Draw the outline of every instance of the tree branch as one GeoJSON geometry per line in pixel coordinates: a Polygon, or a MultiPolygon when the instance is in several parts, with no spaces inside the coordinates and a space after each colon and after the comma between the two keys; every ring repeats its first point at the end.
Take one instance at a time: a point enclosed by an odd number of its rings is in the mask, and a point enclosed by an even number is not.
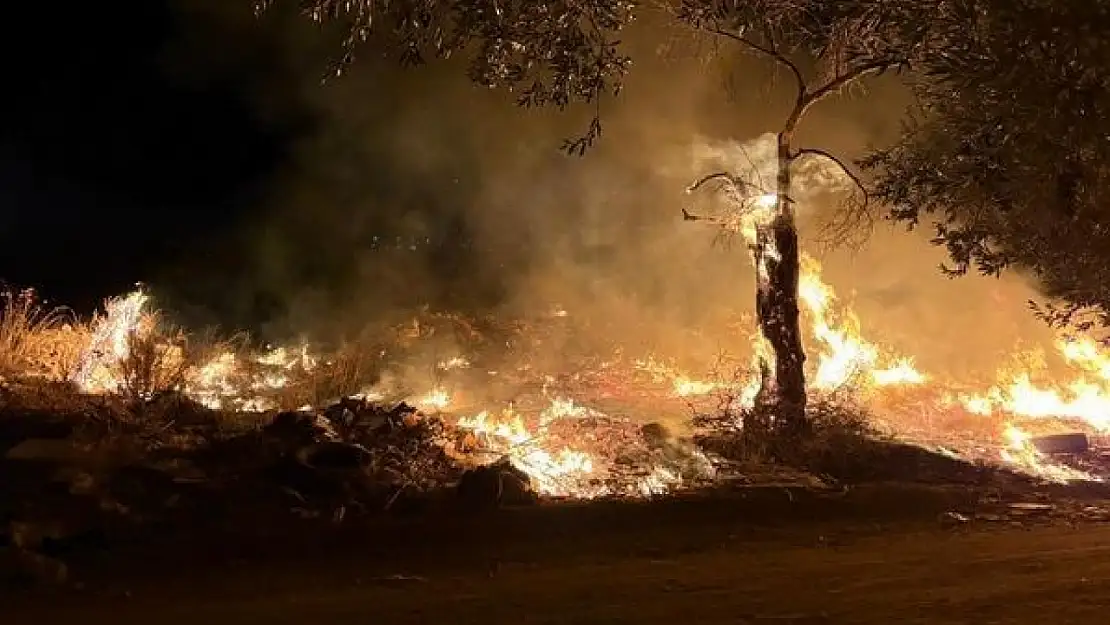
{"type": "Polygon", "coordinates": [[[895,62],[876,62],[859,67],[836,77],[824,85],[805,95],[805,106],[812,104],[841,89],[858,79],[871,74],[880,72],[900,64],[895,62]]]}
{"type": "Polygon", "coordinates": [[[865,205],[869,203],[869,193],[861,178],[853,171],[840,159],[831,153],[823,149],[817,148],[802,148],[795,151],[791,156],[791,160],[796,160],[806,156],[814,156],[826,159],[839,167],[843,174],[847,176],[855,185],[863,197],[863,202],[865,205]]]}
{"type": "Polygon", "coordinates": [[[714,224],[723,226],[728,225],[726,221],[717,217],[712,217],[690,213],[685,207],[681,209],[684,221],[705,221],[714,224]]]}
{"type": "Polygon", "coordinates": [[[787,68],[791,73],[795,80],[799,100],[806,94],[806,82],[798,66],[792,61],[773,47],[762,46],[739,34],[718,28],[711,28],[708,32],[731,39],[758,53],[762,54],[772,59],[777,63],[787,68]]]}
{"type": "Polygon", "coordinates": [[[862,179],[841,160],[830,152],[817,148],[802,148],[792,154],[790,159],[795,160],[807,156],[813,156],[823,158],[833,163],[854,183],[862,198],[858,203],[846,200],[839,211],[822,227],[823,232],[819,239],[823,245],[830,247],[849,244],[855,241],[860,243],[867,238],[873,226],[873,217],[870,211],[870,195],[862,179]]]}
{"type": "Polygon", "coordinates": [[[692,193],[698,190],[707,183],[718,180],[723,180],[735,186],[745,189],[757,191],[761,193],[765,193],[765,191],[757,186],[748,182],[737,176],[724,172],[716,172],[702,177],[686,188],[686,193],[692,193]]]}

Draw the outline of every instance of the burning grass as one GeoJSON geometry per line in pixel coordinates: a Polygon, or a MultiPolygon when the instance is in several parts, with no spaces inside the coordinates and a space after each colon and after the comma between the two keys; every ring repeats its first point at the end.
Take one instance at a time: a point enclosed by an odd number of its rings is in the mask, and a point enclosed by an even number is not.
{"type": "Polygon", "coordinates": [[[6,378],[30,376],[51,379],[65,379],[75,369],[84,344],[84,328],[79,325],[67,309],[48,307],[41,303],[32,290],[3,293],[4,304],[0,316],[0,374],[6,378]]]}
{"type": "Polygon", "coordinates": [[[800,291],[810,324],[811,433],[803,440],[783,441],[764,436],[754,404],[759,379],[748,365],[768,356],[765,344],[753,336],[751,359],[718,362],[715,373],[698,379],[655,354],[584,354],[576,364],[569,355],[558,364],[573,371],[545,369],[531,347],[549,342],[543,333],[566,321],[566,311],[529,320],[472,319],[425,310],[409,321],[331,348],[307,345],[260,347],[243,335],[189,334],[153,309],[142,290],[106,302],[103,312],[86,321],[44,306],[29,292],[9,294],[0,324],[5,411],[65,414],[88,423],[147,432],[148,439],[202,422],[225,431],[251,430],[282,412],[321,409],[351,396],[388,407],[405,401],[452,429],[470,432],[465,444],[451,449],[460,465],[473,466],[505,460],[528,475],[538,492],[561,497],[646,496],[705,483],[716,475],[716,458],[746,464],[776,464],[846,480],[882,477],[881,467],[902,443],[975,462],[1003,462],[1039,476],[1063,481],[1096,477],[1055,466],[1031,447],[1025,428],[1049,424],[1048,414],[1079,420],[1093,432],[1105,426],[1110,409],[1110,360],[1088,342],[1061,342],[1061,354],[1078,365],[1079,377],[1069,385],[1035,386],[1029,371],[1006,374],[1010,382],[979,391],[957,388],[916,370],[911,360],[864,340],[861,323],[820,278],[820,265],[807,257],[800,291]],[[694,414],[697,440],[645,434],[641,427],[648,421],[684,422],[694,414]]]}
{"type": "Polygon", "coordinates": [[[423,311],[408,321],[331,348],[310,345],[258,346],[247,337],[185,332],[152,307],[142,290],[107,301],[102,312],[87,321],[43,306],[28,292],[10,295],[0,321],[0,452],[63,464],[32,480],[13,468],[0,490],[0,514],[27,523],[81,517],[75,505],[130,528],[145,520],[249,527],[303,516],[341,521],[350,511],[367,513],[427,508],[446,498],[485,505],[552,499],[653,498],[695,488],[769,485],[811,489],[838,485],[895,481],[997,488],[1034,477],[1064,483],[1099,480],[1107,471],[1095,462],[1063,464],[1038,451],[1032,435],[1080,429],[1094,433],[1107,426],[1099,394],[1110,391],[1110,367],[1101,367],[1101,352],[1063,342],[1065,355],[1080,363],[1077,383],[1033,385],[1033,371],[1008,371],[986,391],[943,384],[913,368],[911,361],[863,340],[860,325],[815,274],[806,278],[811,363],[810,431],[790,440],[768,434],[773,416],[754,409],[758,378],[753,365],[766,350],[757,337],[746,358],[720,358],[707,374],[699,377],[654,353],[572,353],[564,348],[557,361],[537,358],[535,347],[554,344],[547,332],[566,334],[567,313],[504,322],[423,311]],[[59,478],[80,506],[68,500],[56,511],[38,499],[56,491],[59,478]],[[53,445],[23,439],[61,438],[53,445]]]}

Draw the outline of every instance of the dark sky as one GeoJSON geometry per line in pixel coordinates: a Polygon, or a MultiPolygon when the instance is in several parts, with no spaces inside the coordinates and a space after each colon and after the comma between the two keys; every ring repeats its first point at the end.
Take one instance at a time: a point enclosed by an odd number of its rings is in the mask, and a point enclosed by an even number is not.
{"type": "MultiPolygon", "coordinates": [[[[251,56],[251,63],[221,63],[219,73],[206,71],[204,58],[190,66],[197,76],[215,76],[210,80],[190,80],[174,67],[172,51],[195,25],[169,6],[170,0],[118,0],[109,3],[69,0],[58,3],[24,2],[4,11],[4,124],[0,136],[0,278],[13,285],[34,286],[52,300],[84,308],[189,257],[205,256],[214,237],[233,230],[284,160],[301,121],[261,119],[250,104],[246,71],[256,72],[268,62],[264,53],[251,56]]],[[[209,35],[210,59],[243,53],[232,48],[230,31],[209,35]]]]}

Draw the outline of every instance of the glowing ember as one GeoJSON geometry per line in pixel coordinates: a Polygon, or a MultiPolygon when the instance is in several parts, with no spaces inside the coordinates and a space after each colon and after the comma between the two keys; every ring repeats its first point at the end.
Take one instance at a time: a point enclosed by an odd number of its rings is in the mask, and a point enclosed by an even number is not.
{"type": "Polygon", "coordinates": [[[457,369],[464,369],[470,367],[470,362],[465,357],[457,356],[441,362],[437,364],[437,368],[446,371],[457,369]]]}
{"type": "Polygon", "coordinates": [[[683,376],[679,376],[674,380],[673,391],[676,396],[683,397],[707,395],[718,389],[720,385],[715,382],[694,380],[683,376]]]}

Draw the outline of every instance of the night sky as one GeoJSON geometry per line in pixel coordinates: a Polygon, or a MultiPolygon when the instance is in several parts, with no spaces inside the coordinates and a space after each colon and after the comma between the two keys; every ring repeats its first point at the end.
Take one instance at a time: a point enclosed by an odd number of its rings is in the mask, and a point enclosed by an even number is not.
{"type": "MultiPolygon", "coordinates": [[[[474,88],[456,66],[407,71],[370,50],[350,77],[325,81],[337,48],[325,33],[289,9],[256,20],[249,0],[123,0],[111,3],[25,3],[5,16],[5,123],[0,139],[0,279],[10,287],[35,287],[47,300],[88,313],[106,298],[144,282],[181,323],[252,329],[282,325],[278,333],[294,332],[346,314],[354,325],[385,310],[442,300],[497,299],[504,291],[496,274],[505,259],[487,260],[489,271],[481,272],[464,212],[478,202],[477,162],[456,156],[474,137],[491,135],[475,123],[476,110],[465,105],[437,108],[444,97],[469,102],[474,88]],[[384,241],[397,242],[405,258],[376,251],[384,241]],[[413,253],[406,240],[433,242],[413,253]],[[487,286],[473,276],[491,276],[487,286]]],[[[561,160],[554,135],[544,153],[561,160]]],[[[506,98],[495,98],[509,114],[516,110],[506,98]]]]}
{"type": "Polygon", "coordinates": [[[19,3],[16,11],[4,10],[4,125],[0,138],[0,278],[11,285],[36,287],[49,299],[85,309],[107,295],[127,290],[135,281],[147,281],[191,258],[208,257],[209,262],[190,265],[220,270],[218,238],[236,228],[287,157],[289,145],[311,120],[292,117],[261,119],[250,101],[251,77],[280,75],[279,57],[257,52],[266,46],[264,35],[246,36],[227,29],[204,34],[209,55],[195,55],[183,66],[173,56],[204,24],[168,5],[170,0],[122,0],[114,2],[19,3]]]}

